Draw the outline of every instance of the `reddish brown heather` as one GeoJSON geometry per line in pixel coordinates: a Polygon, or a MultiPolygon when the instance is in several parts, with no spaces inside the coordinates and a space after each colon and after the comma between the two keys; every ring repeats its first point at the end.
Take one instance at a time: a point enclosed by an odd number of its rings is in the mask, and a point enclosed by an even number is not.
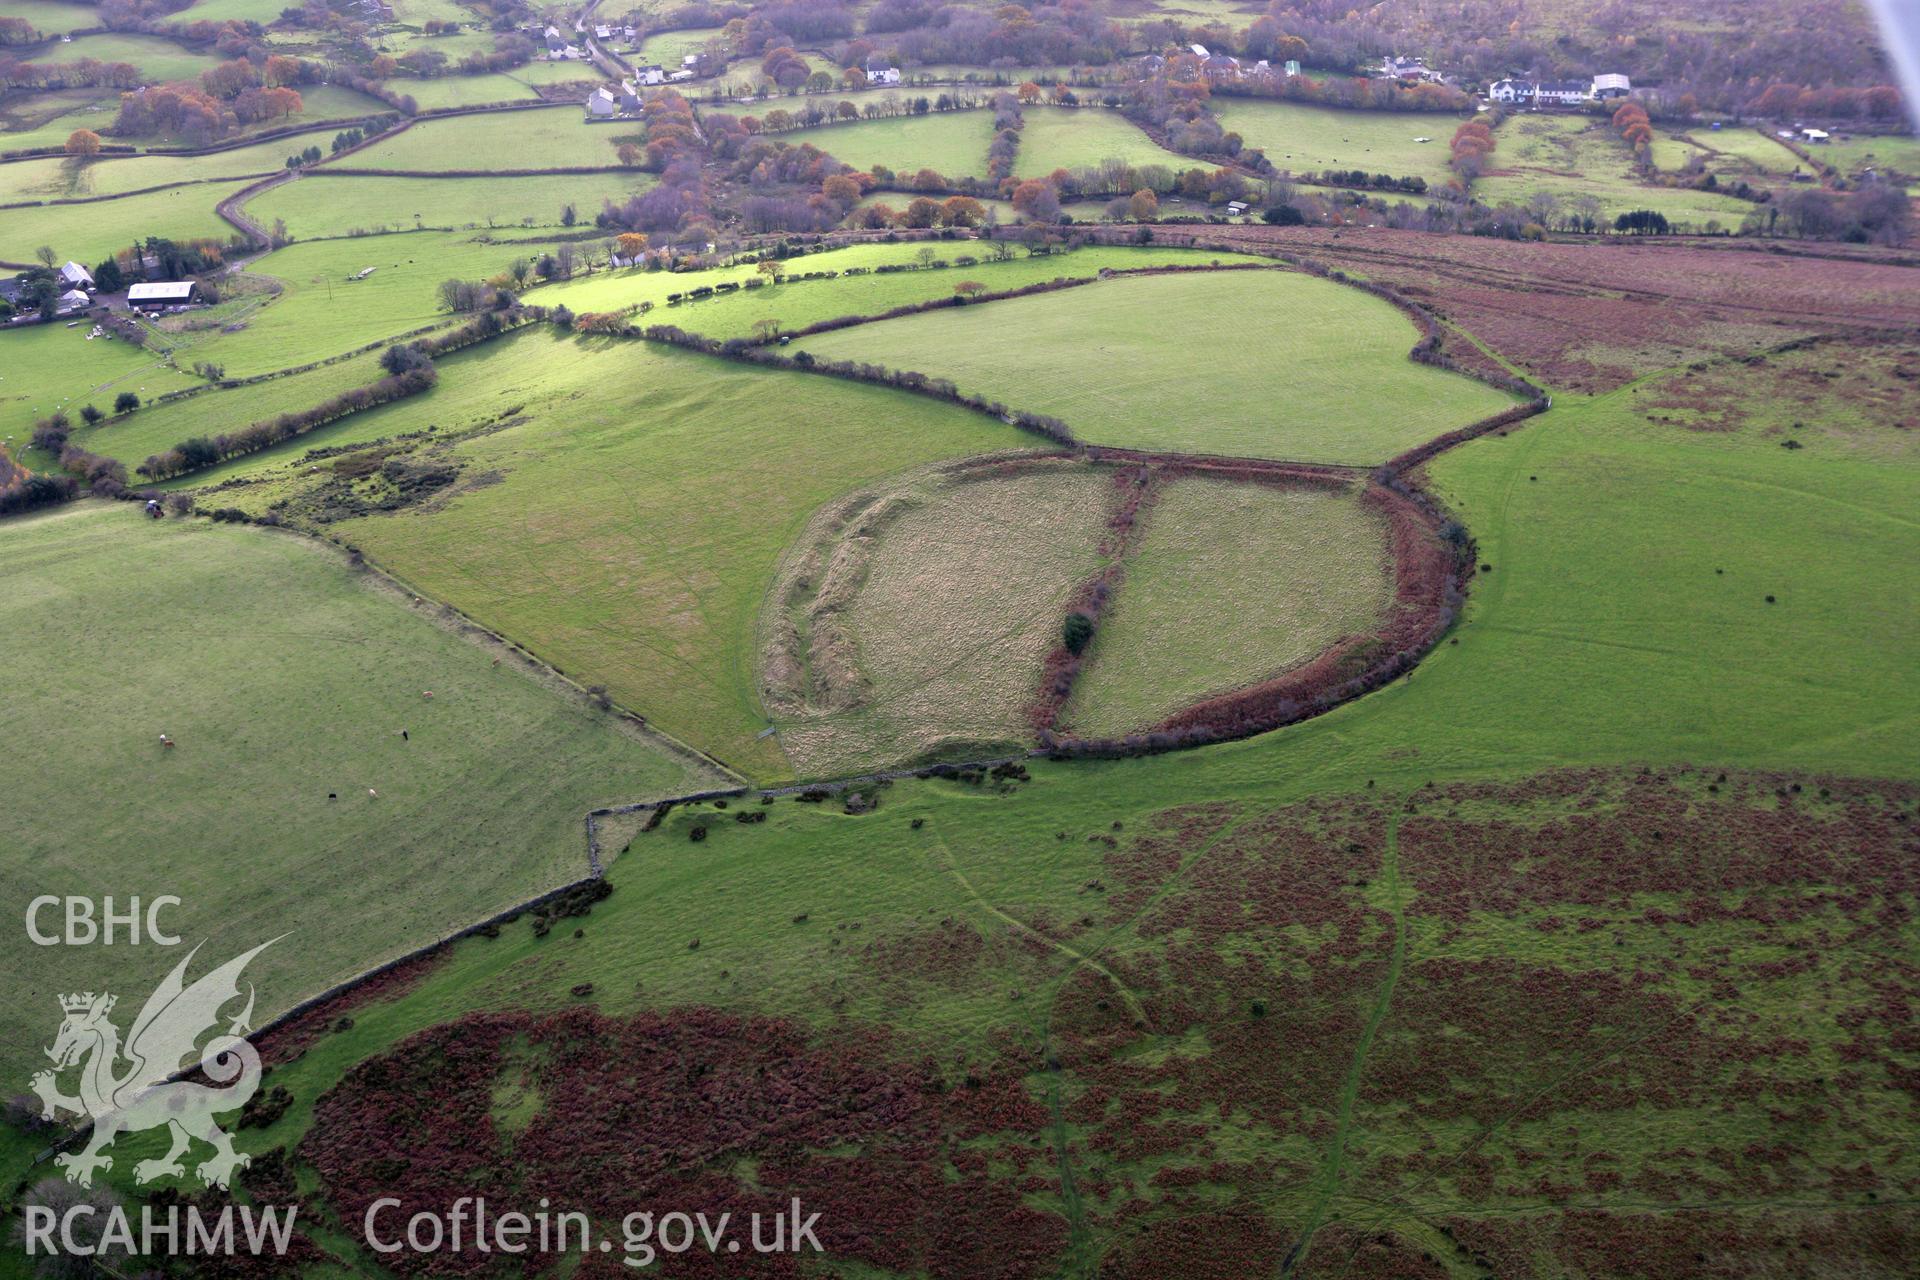
{"type": "MultiPolygon", "coordinates": [[[[1202,232],[1207,243],[1298,253],[1383,283],[1459,325],[1551,387],[1587,392],[1607,391],[1653,370],[1708,356],[1750,354],[1808,334],[1912,333],[1920,330],[1920,256],[1905,251],[1823,245],[1813,249],[1690,240],[1668,242],[1621,238],[1598,245],[1587,243],[1525,243],[1382,229],[1219,227],[1202,232]]],[[[1472,362],[1471,344],[1449,340],[1447,350],[1457,361],[1472,362]]]]}

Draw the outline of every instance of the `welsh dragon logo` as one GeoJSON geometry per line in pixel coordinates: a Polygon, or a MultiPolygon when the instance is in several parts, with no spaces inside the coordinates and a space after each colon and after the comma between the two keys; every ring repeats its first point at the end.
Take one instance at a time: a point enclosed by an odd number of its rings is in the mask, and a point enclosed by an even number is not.
{"type": "Polygon", "coordinates": [[[92,1119],[91,1137],[84,1151],[54,1157],[70,1182],[90,1187],[96,1169],[112,1169],[112,1158],[102,1153],[120,1133],[169,1128],[173,1146],[163,1158],[142,1161],[134,1167],[138,1184],[186,1174],[181,1160],[196,1139],[213,1147],[216,1153],[195,1170],[206,1185],[223,1187],[251,1158],[238,1152],[212,1117],[241,1108],[257,1091],[261,1075],[260,1057],[244,1037],[254,1006],[253,988],[248,984],[246,1006],[201,1049],[197,1047],[204,1033],[218,1026],[221,1008],[238,997],[241,970],[271,942],[255,947],[187,986],[184,976],[198,946],[178,964],[147,1000],[122,1043],[120,1031],[109,1018],[118,997],[90,992],[60,996],[64,1018],[54,1044],[45,1052],[55,1065],[32,1076],[32,1087],[43,1103],[42,1116],[52,1121],[63,1111],[92,1119]],[[219,1087],[168,1079],[183,1067],[195,1064],[219,1087]],[[60,1092],[60,1074],[78,1066],[77,1095],[60,1092]]]}

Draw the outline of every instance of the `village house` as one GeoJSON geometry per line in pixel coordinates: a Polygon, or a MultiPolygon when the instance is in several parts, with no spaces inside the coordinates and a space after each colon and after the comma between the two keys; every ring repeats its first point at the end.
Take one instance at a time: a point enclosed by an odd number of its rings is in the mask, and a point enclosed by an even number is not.
{"type": "Polygon", "coordinates": [[[899,69],[882,59],[869,58],[864,69],[869,85],[897,85],[901,83],[901,73],[899,69]]]}
{"type": "Polygon", "coordinates": [[[636,75],[637,83],[644,86],[660,85],[666,82],[667,74],[663,67],[657,64],[650,64],[638,68],[636,75]]]}
{"type": "Polygon", "coordinates": [[[1800,138],[1808,143],[1818,145],[1825,145],[1830,143],[1831,137],[1830,132],[1809,126],[1799,129],[1800,138]]]}
{"type": "Polygon", "coordinates": [[[1628,97],[1632,92],[1632,83],[1626,74],[1604,73],[1593,77],[1590,95],[1593,99],[1602,101],[1628,97]]]}
{"type": "Polygon", "coordinates": [[[1444,78],[1441,74],[1429,68],[1421,57],[1386,56],[1383,60],[1379,77],[1404,83],[1441,82],[1444,78]]]}
{"type": "Polygon", "coordinates": [[[1218,82],[1236,79],[1240,76],[1240,64],[1237,58],[1227,55],[1215,54],[1203,60],[1203,70],[1210,80],[1218,82]]]}
{"type": "Polygon", "coordinates": [[[92,290],[94,286],[93,276],[87,269],[76,262],[68,261],[57,273],[60,283],[69,289],[92,290]]]}
{"type": "Polygon", "coordinates": [[[1491,101],[1501,104],[1531,106],[1554,105],[1565,106],[1588,102],[1591,92],[1591,83],[1579,81],[1533,81],[1513,79],[1502,79],[1489,86],[1488,96],[1491,101]]]}
{"type": "Polygon", "coordinates": [[[610,90],[603,86],[594,90],[587,98],[585,106],[588,117],[592,119],[609,119],[617,114],[619,107],[618,101],[610,90]]]}
{"type": "Polygon", "coordinates": [[[91,299],[85,291],[78,289],[70,289],[59,296],[56,305],[56,315],[70,315],[87,309],[91,304],[91,299]]]}
{"type": "Polygon", "coordinates": [[[127,290],[127,302],[132,307],[144,310],[155,310],[187,305],[197,300],[197,282],[192,281],[176,282],[155,282],[134,284],[127,290]]]}

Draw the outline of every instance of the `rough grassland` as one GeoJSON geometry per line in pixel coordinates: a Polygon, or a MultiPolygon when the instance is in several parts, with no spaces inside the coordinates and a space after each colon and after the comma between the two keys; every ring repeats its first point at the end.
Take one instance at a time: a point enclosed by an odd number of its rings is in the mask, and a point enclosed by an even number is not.
{"type": "Polygon", "coordinates": [[[1096,166],[1109,159],[1120,159],[1135,167],[1163,165],[1177,172],[1194,166],[1194,160],[1160,147],[1120,113],[1096,108],[1052,108],[1035,106],[1026,109],[1016,167],[1020,176],[1043,176],[1059,168],[1071,169],[1096,166]]]}
{"type": "MultiPolygon", "coordinates": [[[[629,341],[564,339],[540,329],[444,359],[433,392],[359,416],[359,430],[391,436],[436,425],[443,437],[479,427],[479,434],[427,455],[462,467],[460,489],[425,507],[333,523],[329,529],[414,585],[523,643],[583,683],[597,684],[668,732],[759,778],[785,776],[790,769],[775,743],[755,736],[767,726],[756,692],[756,620],[782,553],[820,505],[879,477],[932,461],[1020,445],[1026,438],[984,416],[912,396],[818,377],[749,368],[629,341]]],[[[229,489],[217,501],[246,507],[288,496],[295,519],[313,505],[299,499],[306,473],[291,467],[285,479],[255,492],[229,489]]]]}
{"type": "Polygon", "coordinates": [[[1127,561],[1124,580],[1092,644],[1062,721],[1073,731],[1089,736],[1116,736],[1149,728],[1181,708],[1209,696],[1260,682],[1298,666],[1345,637],[1369,631],[1391,601],[1384,524],[1361,507],[1356,496],[1189,477],[1168,484],[1148,510],[1137,550],[1127,561]]]}
{"type": "Polygon", "coordinates": [[[1420,177],[1436,187],[1447,180],[1448,141],[1457,122],[1453,116],[1344,110],[1301,103],[1224,98],[1210,104],[1225,129],[1240,133],[1247,145],[1261,149],[1275,168],[1306,176],[1328,169],[1361,169],[1368,173],[1420,177]],[[1414,141],[1420,136],[1432,139],[1424,144],[1414,141]]]}
{"type": "Polygon", "coordinates": [[[90,402],[107,412],[120,391],[132,391],[143,398],[195,384],[196,380],[160,363],[155,355],[122,340],[102,338],[87,341],[88,325],[69,330],[62,324],[22,326],[0,333],[0,437],[10,438],[16,447],[25,447],[33,422],[63,408],[75,426],[80,425],[79,408],[90,402]]]}
{"type": "Polygon", "coordinates": [[[1704,146],[1736,159],[1744,165],[1765,174],[1789,174],[1806,171],[1806,166],[1797,156],[1763,130],[1735,126],[1716,131],[1696,126],[1691,135],[1704,146]]]}
{"type": "Polygon", "coordinates": [[[982,109],[861,121],[847,124],[819,126],[773,135],[774,140],[792,144],[809,143],[860,171],[880,166],[908,175],[926,167],[948,177],[984,176],[993,123],[992,112],[982,109]]]}
{"type": "Polygon", "coordinates": [[[31,264],[37,247],[50,244],[63,259],[76,259],[89,266],[149,235],[178,239],[208,237],[225,241],[234,231],[214,214],[214,205],[245,183],[225,185],[190,185],[138,195],[71,205],[41,205],[0,210],[0,259],[31,264]]]}
{"type": "MultiPolygon", "coordinates": [[[[14,770],[4,819],[5,908],[17,924],[33,894],[178,895],[180,933],[219,946],[293,932],[261,961],[259,1014],[267,1016],[332,983],[586,870],[580,819],[594,805],[671,792],[700,781],[699,771],[623,729],[585,701],[547,688],[354,575],[337,552],[287,535],[186,521],[149,522],[135,505],[89,503],[0,525],[0,657],[14,674],[0,719],[8,741],[31,744],[42,765],[14,770]]],[[[35,948],[16,927],[4,943],[13,984],[0,1008],[6,1069],[22,1078],[50,1026],[53,992],[134,982],[124,950],[35,948]]]]}
{"type": "Polygon", "coordinates": [[[506,227],[520,225],[561,226],[563,209],[571,203],[580,222],[591,223],[606,199],[620,202],[654,184],[652,176],[623,171],[601,175],[552,175],[499,178],[420,178],[403,176],[327,175],[323,170],[266,191],[246,205],[248,214],[266,227],[283,218],[292,237],[305,238],[346,235],[358,231],[410,230],[418,226],[460,228],[506,227]]]}
{"type": "Polygon", "coordinates": [[[350,168],[419,171],[486,170],[498,173],[552,168],[586,166],[614,168],[617,164],[615,145],[621,141],[638,139],[638,122],[592,125],[585,124],[579,107],[566,104],[549,109],[523,110],[421,121],[394,136],[349,156],[343,163],[350,168]]]}
{"type": "Polygon", "coordinates": [[[1033,695],[1073,593],[1099,566],[1103,523],[1115,498],[1111,472],[1056,461],[1004,472],[996,468],[943,470],[852,495],[824,510],[789,554],[763,619],[766,653],[762,679],[765,702],[796,773],[805,778],[872,770],[909,759],[1019,751],[1032,737],[1023,712],[1033,695]]]}
{"type": "Polygon", "coordinates": [[[1412,363],[1406,356],[1419,334],[1391,304],[1339,284],[1296,273],[1264,270],[1122,279],[1050,294],[914,316],[817,336],[798,344],[819,357],[861,360],[953,379],[964,390],[988,394],[1014,408],[1059,416],[1085,441],[1105,445],[1346,464],[1368,464],[1509,406],[1511,398],[1464,377],[1412,363]]]}
{"type": "Polygon", "coordinates": [[[1522,116],[1500,129],[1488,173],[1474,184],[1474,195],[1489,205],[1508,203],[1524,205],[1537,193],[1553,194],[1565,206],[1583,196],[1594,196],[1609,221],[1624,211],[1650,209],[1700,230],[1711,220],[1726,228],[1736,228],[1755,205],[1729,196],[1708,192],[1644,185],[1635,178],[1626,145],[1606,122],[1566,116],[1522,116]]]}

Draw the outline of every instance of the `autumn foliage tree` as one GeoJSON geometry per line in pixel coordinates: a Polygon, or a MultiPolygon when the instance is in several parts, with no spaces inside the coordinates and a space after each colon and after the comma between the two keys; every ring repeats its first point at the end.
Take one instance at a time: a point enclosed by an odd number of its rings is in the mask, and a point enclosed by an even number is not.
{"type": "Polygon", "coordinates": [[[65,143],[65,150],[68,155],[78,157],[89,157],[97,155],[101,151],[102,141],[98,134],[88,129],[78,129],[71,133],[65,143]]]}

